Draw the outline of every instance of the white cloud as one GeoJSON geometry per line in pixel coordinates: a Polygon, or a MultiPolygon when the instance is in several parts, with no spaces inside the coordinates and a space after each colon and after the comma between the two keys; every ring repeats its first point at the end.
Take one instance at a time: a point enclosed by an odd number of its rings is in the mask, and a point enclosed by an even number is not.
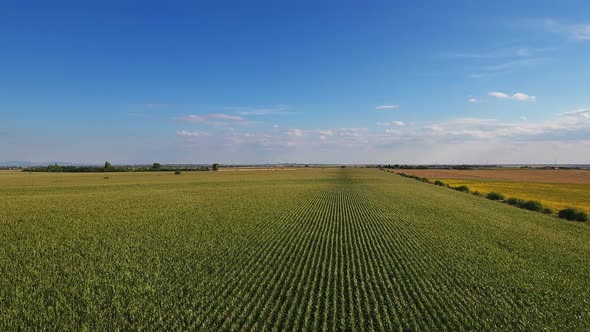
{"type": "Polygon", "coordinates": [[[198,115],[192,114],[181,116],[176,118],[176,120],[183,122],[200,123],[212,126],[226,126],[231,123],[236,123],[241,125],[245,125],[251,123],[247,121],[243,118],[239,116],[230,115],[219,113],[211,113],[213,114],[198,115]]]}
{"type": "Polygon", "coordinates": [[[225,110],[234,111],[241,115],[247,116],[252,115],[256,116],[267,115],[279,115],[288,114],[287,107],[283,106],[277,106],[275,107],[264,108],[244,107],[224,107],[225,110]]]}
{"type": "Polygon", "coordinates": [[[369,130],[366,128],[341,128],[337,129],[334,129],[330,130],[333,136],[348,136],[350,137],[355,136],[362,136],[364,132],[366,132],[369,130]]]}
{"type": "Polygon", "coordinates": [[[401,107],[397,105],[381,105],[376,107],[377,110],[389,110],[398,109],[401,107]]]}
{"type": "Polygon", "coordinates": [[[575,110],[562,113],[561,115],[567,117],[575,117],[590,118],[590,109],[579,109],[575,110]]]}
{"type": "Polygon", "coordinates": [[[502,92],[489,92],[488,95],[499,99],[508,99],[511,97],[507,94],[502,92]]]}
{"type": "Polygon", "coordinates": [[[471,103],[478,103],[480,100],[476,98],[472,97],[473,98],[470,98],[467,100],[471,103]]]}
{"type": "Polygon", "coordinates": [[[512,99],[520,101],[535,101],[537,97],[528,95],[527,94],[518,92],[518,93],[513,94],[512,99]]]}
{"type": "Polygon", "coordinates": [[[524,121],[527,121],[527,117],[525,116],[521,116],[520,119],[524,121]]]}
{"type": "Polygon", "coordinates": [[[590,23],[575,23],[562,21],[551,19],[547,19],[545,20],[533,20],[532,22],[534,26],[539,26],[539,22],[542,27],[546,30],[550,32],[561,34],[565,37],[570,39],[578,41],[586,41],[590,40],[590,23]]]}
{"type": "Polygon", "coordinates": [[[540,48],[531,48],[522,46],[520,47],[496,48],[480,50],[449,53],[445,54],[445,56],[453,58],[462,59],[489,60],[504,59],[508,58],[529,57],[536,53],[542,52],[548,49],[540,48]]]}
{"type": "Polygon", "coordinates": [[[392,126],[404,126],[405,124],[404,122],[400,121],[392,121],[390,122],[376,122],[376,125],[381,127],[392,126]]]}
{"type": "Polygon", "coordinates": [[[573,27],[572,32],[572,37],[577,40],[583,40],[581,41],[590,40],[590,24],[581,24],[573,27]]]}
{"type": "Polygon", "coordinates": [[[334,134],[332,130],[321,130],[318,132],[322,135],[329,136],[334,136],[334,134]]]}
{"type": "Polygon", "coordinates": [[[304,131],[300,129],[289,129],[288,131],[287,129],[287,134],[291,136],[301,137],[304,136],[304,131]]]}
{"type": "Polygon", "coordinates": [[[203,116],[190,114],[188,115],[182,116],[177,118],[177,120],[185,122],[199,122],[197,123],[205,122],[207,117],[203,116]]]}
{"type": "MultiPolygon", "coordinates": [[[[482,163],[488,160],[492,162],[528,162],[541,161],[547,154],[543,153],[549,146],[560,161],[584,161],[582,155],[590,150],[590,108],[585,108],[562,113],[550,120],[537,122],[517,119],[511,122],[505,122],[491,118],[456,118],[445,121],[419,125],[394,126],[393,121],[389,122],[390,126],[382,129],[369,130],[365,128],[330,128],[315,130],[303,128],[283,129],[273,129],[257,132],[236,129],[232,130],[211,132],[209,136],[215,136],[215,140],[186,139],[183,144],[190,144],[195,151],[211,151],[205,153],[219,153],[218,156],[247,156],[249,162],[263,162],[268,160],[278,162],[294,161],[337,162],[355,161],[364,162],[382,162],[386,156],[395,156],[393,161],[402,163],[423,162],[463,162],[482,163]]],[[[198,137],[205,134],[194,134],[188,131],[181,132],[177,135],[188,137],[198,137]]],[[[234,161],[241,162],[242,158],[234,161]]]]}
{"type": "Polygon", "coordinates": [[[184,130],[176,132],[177,135],[184,137],[198,137],[209,136],[209,133],[200,131],[187,131],[184,130]]]}
{"type": "Polygon", "coordinates": [[[497,123],[497,119],[485,118],[455,118],[457,119],[450,120],[449,123],[455,125],[470,125],[470,126],[474,125],[481,126],[485,125],[489,125],[497,123]]]}
{"type": "Polygon", "coordinates": [[[494,97],[498,99],[508,99],[520,101],[536,101],[536,96],[531,96],[524,93],[519,92],[515,93],[512,95],[507,94],[503,92],[489,92],[488,95],[494,97]]]}
{"type": "Polygon", "coordinates": [[[492,64],[483,66],[480,67],[477,72],[470,74],[469,77],[474,78],[480,78],[501,75],[506,74],[523,67],[537,65],[541,64],[546,60],[543,58],[534,58],[522,56],[518,56],[513,59],[508,60],[501,63],[492,64]]]}
{"type": "Polygon", "coordinates": [[[219,113],[212,113],[214,114],[198,115],[191,114],[183,116],[177,118],[177,120],[185,122],[193,122],[202,123],[207,122],[211,119],[219,120],[234,121],[245,121],[242,117],[230,115],[219,113]]]}
{"type": "Polygon", "coordinates": [[[243,118],[238,116],[229,115],[218,113],[214,113],[216,114],[209,114],[208,117],[210,118],[222,120],[237,121],[243,121],[243,118]]]}

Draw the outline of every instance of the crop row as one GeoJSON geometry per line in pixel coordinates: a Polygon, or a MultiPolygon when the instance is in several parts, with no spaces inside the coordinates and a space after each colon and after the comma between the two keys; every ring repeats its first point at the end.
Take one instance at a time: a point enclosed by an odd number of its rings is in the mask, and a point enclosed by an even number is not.
{"type": "Polygon", "coordinates": [[[0,330],[36,329],[105,330],[332,330],[535,330],[548,327],[576,330],[590,329],[589,292],[585,282],[590,275],[587,233],[563,229],[565,225],[532,218],[515,209],[494,209],[493,204],[369,170],[355,169],[338,169],[297,174],[243,175],[230,182],[106,186],[97,191],[95,187],[41,188],[29,191],[9,190],[10,195],[2,196],[6,208],[0,211],[0,272],[0,330]]]}

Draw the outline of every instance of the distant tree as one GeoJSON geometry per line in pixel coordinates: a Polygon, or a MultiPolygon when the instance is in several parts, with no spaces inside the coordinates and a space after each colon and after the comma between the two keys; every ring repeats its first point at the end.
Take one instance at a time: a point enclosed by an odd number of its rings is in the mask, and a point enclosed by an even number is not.
{"type": "Polygon", "coordinates": [[[560,210],[558,214],[559,218],[561,218],[572,221],[577,221],[584,222],[588,220],[588,215],[583,211],[579,209],[575,208],[565,208],[567,209],[560,210]]]}
{"type": "Polygon", "coordinates": [[[112,169],[112,165],[107,161],[106,161],[104,166],[104,170],[107,171],[111,170],[112,169]]]}
{"type": "Polygon", "coordinates": [[[511,197],[506,200],[506,203],[510,205],[519,207],[523,205],[525,202],[525,201],[519,198],[517,198],[511,197]]]}
{"type": "Polygon", "coordinates": [[[179,169],[175,170],[175,175],[180,175],[181,174],[181,170],[177,170],[179,169]]]}
{"type": "Polygon", "coordinates": [[[456,187],[454,189],[461,192],[468,192],[470,191],[469,187],[468,187],[464,185],[456,187]]]}
{"type": "Polygon", "coordinates": [[[62,170],[60,166],[56,165],[58,164],[56,163],[53,165],[48,167],[48,171],[51,172],[60,172],[62,170]]]}
{"type": "Polygon", "coordinates": [[[219,167],[219,164],[217,163],[213,163],[212,166],[212,170],[214,171],[218,171],[219,167]]]}
{"type": "Polygon", "coordinates": [[[532,211],[541,211],[543,210],[543,206],[541,202],[533,200],[530,200],[525,202],[519,207],[532,211]]]}
{"type": "Polygon", "coordinates": [[[503,194],[496,192],[489,192],[486,197],[491,200],[504,200],[504,198],[505,198],[503,194]]]}
{"type": "Polygon", "coordinates": [[[152,170],[157,171],[159,171],[161,168],[161,164],[159,163],[153,163],[152,168],[152,170]]]}

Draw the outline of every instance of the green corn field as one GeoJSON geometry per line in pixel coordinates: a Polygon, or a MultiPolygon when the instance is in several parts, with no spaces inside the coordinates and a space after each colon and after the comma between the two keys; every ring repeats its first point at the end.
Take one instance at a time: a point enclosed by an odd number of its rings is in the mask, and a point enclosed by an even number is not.
{"type": "Polygon", "coordinates": [[[117,174],[108,179],[95,174],[32,175],[8,172],[0,177],[0,330],[198,330],[202,331],[269,330],[383,330],[590,330],[590,228],[586,225],[562,220],[373,169],[349,168],[328,168],[287,171],[209,172],[175,174],[117,174]]]}

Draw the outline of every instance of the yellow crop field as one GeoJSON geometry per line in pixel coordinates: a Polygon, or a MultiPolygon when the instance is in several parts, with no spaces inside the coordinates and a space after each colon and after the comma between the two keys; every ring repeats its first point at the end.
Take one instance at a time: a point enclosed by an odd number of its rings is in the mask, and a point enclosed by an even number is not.
{"type": "Polygon", "coordinates": [[[497,169],[495,170],[402,170],[405,173],[427,178],[433,181],[439,180],[453,187],[466,185],[472,191],[477,191],[483,194],[494,192],[502,193],[506,198],[513,197],[529,200],[536,200],[555,211],[569,207],[575,207],[590,213],[590,170],[547,170],[525,169],[497,169]]]}
{"type": "Polygon", "coordinates": [[[471,180],[447,179],[434,179],[440,180],[454,187],[464,185],[468,186],[473,191],[477,191],[484,194],[491,192],[498,192],[503,194],[507,197],[515,197],[527,200],[537,200],[555,211],[569,207],[576,207],[590,213],[590,184],[582,184],[562,183],[558,184],[550,183],[518,182],[483,181],[471,180]]]}

